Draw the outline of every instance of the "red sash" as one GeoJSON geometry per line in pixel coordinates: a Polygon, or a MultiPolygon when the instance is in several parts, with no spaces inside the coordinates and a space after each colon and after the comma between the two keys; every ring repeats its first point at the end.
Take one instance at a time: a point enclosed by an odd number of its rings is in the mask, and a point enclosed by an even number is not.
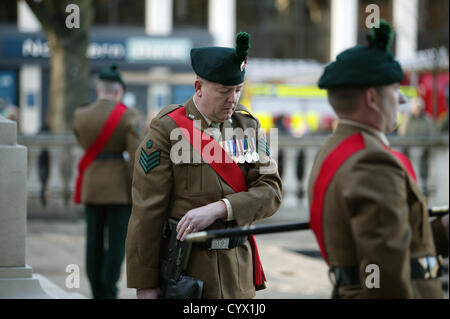
{"type": "Polygon", "coordinates": [[[102,150],[111,137],[127,108],[126,106],[119,102],[112,111],[108,117],[99,134],[93,143],[89,147],[86,151],[84,155],[81,159],[78,165],[78,173],[76,181],[75,191],[74,196],[74,203],[81,203],[81,190],[83,174],[88,167],[95,159],[102,150]]]}
{"type": "MultiPolygon", "coordinates": [[[[356,133],[343,141],[331,152],[323,162],[313,188],[313,197],[310,209],[310,227],[314,232],[320,248],[321,253],[327,263],[328,262],[324,245],[323,234],[323,224],[322,220],[324,199],[325,197],[326,191],[333,177],[341,165],[351,156],[360,150],[365,148],[365,144],[362,136],[360,133],[356,133]]],[[[410,161],[405,155],[400,152],[392,150],[385,145],[384,148],[393,154],[400,162],[411,177],[416,181],[416,175],[410,161]]]]}
{"type": "Polygon", "coordinates": [[[340,143],[327,157],[323,162],[313,188],[313,192],[312,203],[310,209],[310,227],[313,231],[318,242],[321,253],[326,262],[328,263],[323,238],[323,225],[322,221],[323,207],[326,191],[333,177],[341,165],[352,155],[365,147],[365,143],[361,134],[357,133],[349,137],[340,143]]]}
{"type": "Polygon", "coordinates": [[[387,150],[397,158],[401,163],[407,172],[414,181],[417,182],[417,178],[412,164],[406,155],[398,151],[393,150],[386,146],[383,147],[387,150]]]}
{"type": "MultiPolygon", "coordinates": [[[[177,126],[186,130],[187,131],[181,130],[192,146],[203,156],[202,149],[211,142],[214,150],[219,149],[221,150],[220,162],[215,162],[214,159],[203,158],[226,183],[236,192],[240,192],[247,191],[247,186],[244,175],[239,167],[229,156],[216,140],[215,140],[207,134],[198,129],[193,126],[193,121],[186,117],[186,111],[184,107],[181,107],[168,114],[173,119],[177,126]],[[193,135],[201,137],[199,139],[200,143],[193,143],[193,135]]],[[[254,283],[257,290],[263,288],[266,278],[263,270],[254,236],[250,236],[249,241],[251,245],[254,269],[254,283]]]]}

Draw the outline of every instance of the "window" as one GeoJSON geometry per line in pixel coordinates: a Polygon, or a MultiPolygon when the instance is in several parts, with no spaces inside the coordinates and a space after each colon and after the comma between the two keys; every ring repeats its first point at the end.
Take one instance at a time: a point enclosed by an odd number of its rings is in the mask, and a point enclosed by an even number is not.
{"type": "Polygon", "coordinates": [[[96,0],[92,2],[95,10],[94,25],[125,26],[145,27],[145,1],[137,0],[132,1],[120,0],[96,0]]]}
{"type": "Polygon", "coordinates": [[[17,24],[17,0],[3,0],[1,1],[0,2],[0,24],[17,24]]]}
{"type": "Polygon", "coordinates": [[[435,0],[431,1],[427,0],[419,0],[419,4],[418,31],[419,35],[418,42],[418,50],[422,50],[430,48],[438,48],[442,46],[449,48],[449,21],[448,17],[449,7],[449,0],[435,0]]]}
{"type": "Polygon", "coordinates": [[[173,0],[173,27],[176,28],[190,28],[188,27],[207,28],[208,26],[208,0],[173,0]]]}
{"type": "Polygon", "coordinates": [[[263,58],[273,58],[312,59],[324,62],[328,59],[330,43],[330,0],[246,0],[236,2],[236,31],[246,31],[252,35],[252,45],[251,56],[263,58]]]}

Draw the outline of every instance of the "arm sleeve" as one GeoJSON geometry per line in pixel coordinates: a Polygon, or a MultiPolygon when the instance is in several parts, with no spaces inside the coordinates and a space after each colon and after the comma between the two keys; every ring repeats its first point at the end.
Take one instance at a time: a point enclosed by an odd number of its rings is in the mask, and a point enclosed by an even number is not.
{"type": "Polygon", "coordinates": [[[126,129],[125,142],[126,146],[125,146],[130,158],[129,159],[131,176],[133,173],[134,166],[135,160],[135,154],[139,144],[142,139],[142,135],[140,131],[139,120],[139,113],[134,110],[129,110],[129,117],[128,124],[126,129]]]}
{"type": "Polygon", "coordinates": [[[129,288],[156,288],[159,284],[159,257],[161,237],[169,203],[173,185],[172,165],[170,159],[170,143],[169,136],[165,131],[159,119],[155,118],[150,125],[149,133],[136,150],[132,189],[133,205],[129,223],[126,244],[127,266],[127,284],[129,288]],[[151,139],[151,148],[148,142],[151,139]]]}
{"type": "Polygon", "coordinates": [[[235,220],[234,219],[234,217],[232,208],[230,203],[228,199],[226,198],[222,198],[224,199],[220,199],[225,203],[227,210],[227,216],[226,220],[229,221],[235,220]]]}
{"type": "Polygon", "coordinates": [[[345,180],[343,191],[344,198],[352,213],[350,219],[351,227],[356,245],[360,268],[361,282],[366,298],[413,298],[413,292],[411,283],[410,256],[409,248],[411,239],[411,230],[409,220],[409,209],[407,203],[407,181],[406,172],[387,154],[380,152],[373,152],[358,162],[349,176],[342,176],[345,180]],[[366,273],[367,266],[372,264],[378,266],[379,272],[379,288],[369,288],[365,280],[371,280],[368,276],[375,273],[370,272],[366,273]]]}
{"type": "Polygon", "coordinates": [[[437,218],[431,222],[434,243],[438,254],[443,255],[441,256],[445,258],[449,256],[449,234],[447,230],[443,226],[441,218],[437,218]]]}

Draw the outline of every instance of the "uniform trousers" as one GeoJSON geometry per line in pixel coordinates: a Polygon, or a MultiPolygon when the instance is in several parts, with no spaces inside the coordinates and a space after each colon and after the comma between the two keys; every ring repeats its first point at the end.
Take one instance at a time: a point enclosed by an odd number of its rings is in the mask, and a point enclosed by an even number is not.
{"type": "Polygon", "coordinates": [[[121,267],[125,254],[125,242],[129,218],[131,213],[131,205],[97,205],[87,204],[85,206],[87,229],[86,234],[87,238],[86,243],[86,269],[93,297],[96,299],[113,299],[117,297],[118,292],[117,283],[120,277],[121,271],[121,267]]]}

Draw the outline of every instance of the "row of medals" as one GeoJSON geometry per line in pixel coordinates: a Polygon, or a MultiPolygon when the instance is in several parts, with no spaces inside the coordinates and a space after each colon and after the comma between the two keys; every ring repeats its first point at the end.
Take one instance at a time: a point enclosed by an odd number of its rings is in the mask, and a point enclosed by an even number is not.
{"type": "Polygon", "coordinates": [[[259,155],[257,151],[255,138],[245,138],[241,139],[237,139],[222,141],[219,142],[220,145],[225,151],[233,160],[234,162],[242,164],[246,162],[249,163],[256,163],[259,159],[259,155]]]}

